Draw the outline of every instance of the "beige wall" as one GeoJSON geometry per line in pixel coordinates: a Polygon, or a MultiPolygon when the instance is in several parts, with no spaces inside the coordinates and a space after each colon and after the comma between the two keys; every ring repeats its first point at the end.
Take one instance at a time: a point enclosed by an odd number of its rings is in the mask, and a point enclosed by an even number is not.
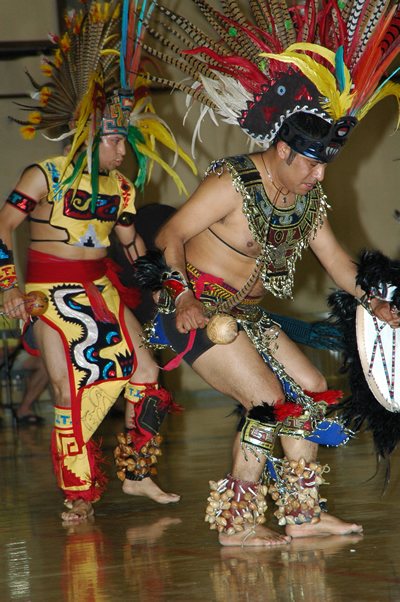
{"type": "Polygon", "coordinates": [[[0,41],[32,40],[47,39],[48,33],[57,31],[58,27],[58,21],[57,4],[56,0],[1,0],[0,5],[0,41]]]}
{"type": "MultiPolygon", "coordinates": [[[[330,222],[340,242],[355,256],[363,248],[378,248],[393,257],[400,257],[400,225],[393,218],[394,208],[400,209],[400,160],[400,133],[394,133],[397,121],[397,105],[393,99],[387,99],[371,111],[355,130],[346,148],[336,162],[328,167],[324,186],[333,209],[330,213],[330,222]]],[[[18,132],[18,127],[7,120],[9,114],[16,116],[18,112],[9,100],[0,100],[0,151],[1,167],[0,191],[3,198],[9,193],[24,165],[60,152],[60,144],[46,141],[40,136],[34,141],[23,141],[18,132]]],[[[180,161],[177,168],[189,192],[193,192],[209,162],[215,158],[248,151],[247,139],[239,128],[221,123],[217,128],[207,116],[201,128],[202,143],[196,143],[196,163],[200,176],[194,176],[188,167],[180,161]]],[[[292,315],[326,311],[325,299],[332,284],[326,276],[311,252],[305,252],[303,261],[299,263],[295,283],[295,302],[267,299],[266,305],[274,311],[287,312],[292,315]]],[[[186,152],[190,153],[192,130],[199,114],[199,107],[196,103],[189,113],[185,127],[181,124],[186,111],[184,95],[178,92],[163,92],[154,94],[154,103],[158,113],[172,128],[179,143],[186,152]]],[[[155,165],[152,181],[138,200],[139,206],[153,202],[167,203],[179,207],[185,199],[179,196],[172,180],[155,165]]],[[[26,92],[29,88],[29,83],[22,72],[25,65],[40,79],[37,59],[0,62],[0,79],[4,93],[26,92]]],[[[55,27],[44,22],[42,13],[35,9],[39,3],[25,0],[23,11],[34,9],[27,20],[38,38],[55,27]]],[[[193,5],[185,0],[163,0],[165,4],[193,19],[195,12],[193,5]]],[[[5,24],[17,14],[13,2],[0,26],[3,40],[8,38],[3,32],[12,31],[5,24]]],[[[186,373],[181,378],[183,387],[199,386],[193,374],[187,378],[186,373]]],[[[126,175],[133,177],[135,169],[132,163],[125,166],[126,175]]],[[[27,234],[24,228],[19,237],[24,245],[27,240],[27,234]]],[[[171,162],[171,153],[163,153],[164,158],[171,162]]]]}

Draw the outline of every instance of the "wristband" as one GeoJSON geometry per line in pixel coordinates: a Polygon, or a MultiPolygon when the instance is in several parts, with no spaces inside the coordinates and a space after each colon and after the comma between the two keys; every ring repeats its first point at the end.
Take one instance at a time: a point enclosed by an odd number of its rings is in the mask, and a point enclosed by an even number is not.
{"type": "Polygon", "coordinates": [[[189,286],[185,279],[183,275],[180,271],[174,271],[170,272],[165,272],[162,277],[163,285],[171,297],[174,302],[178,299],[178,297],[184,293],[189,290],[189,286]]]}
{"type": "Polygon", "coordinates": [[[369,315],[373,316],[375,315],[371,305],[371,300],[376,297],[370,294],[364,293],[361,298],[359,298],[355,297],[356,301],[369,313],[369,315]]]}
{"type": "Polygon", "coordinates": [[[18,287],[17,275],[14,264],[9,264],[0,267],[0,288],[3,292],[14,288],[18,287]]]}

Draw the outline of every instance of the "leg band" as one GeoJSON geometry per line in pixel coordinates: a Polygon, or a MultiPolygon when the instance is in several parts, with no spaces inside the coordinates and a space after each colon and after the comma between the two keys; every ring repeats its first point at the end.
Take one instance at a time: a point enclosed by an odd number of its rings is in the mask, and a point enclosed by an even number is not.
{"type": "Polygon", "coordinates": [[[266,520],[264,516],[267,506],[265,498],[267,491],[267,487],[258,482],[251,482],[238,479],[229,474],[225,478],[217,482],[213,481],[209,482],[211,490],[208,500],[206,511],[205,521],[209,523],[211,530],[217,530],[222,533],[232,535],[245,529],[264,523],[266,520]]]}
{"type": "Polygon", "coordinates": [[[313,524],[320,522],[320,514],[322,510],[320,505],[327,500],[319,497],[319,486],[325,482],[321,475],[325,472],[329,472],[329,468],[327,465],[323,466],[317,462],[312,462],[306,463],[303,457],[298,461],[288,461],[285,457],[280,468],[276,474],[277,478],[269,487],[268,491],[278,507],[278,510],[274,514],[278,519],[279,525],[310,523],[313,524]]]}
{"type": "Polygon", "coordinates": [[[117,436],[119,444],[114,451],[114,456],[118,470],[118,476],[122,481],[126,478],[130,480],[141,480],[157,473],[154,465],[161,454],[160,446],[162,439],[158,431],[165,419],[168,411],[177,413],[183,410],[175,404],[170,393],[156,384],[145,385],[128,383],[125,390],[126,400],[134,405],[135,412],[132,424],[127,427],[125,434],[121,433],[117,436]]]}
{"type": "Polygon", "coordinates": [[[183,410],[174,402],[170,392],[153,384],[147,385],[136,385],[129,383],[126,387],[126,397],[128,401],[134,405],[135,414],[131,425],[127,425],[136,451],[140,450],[142,446],[149,442],[153,437],[157,435],[165,419],[168,412],[178,413],[183,410]]]}

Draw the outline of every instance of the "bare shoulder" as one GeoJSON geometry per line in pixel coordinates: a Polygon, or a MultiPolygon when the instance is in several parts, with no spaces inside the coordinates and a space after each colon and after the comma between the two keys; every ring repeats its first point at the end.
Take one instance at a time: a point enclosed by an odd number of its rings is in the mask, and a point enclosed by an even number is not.
{"type": "Polygon", "coordinates": [[[202,181],[192,196],[186,204],[189,206],[198,202],[204,206],[208,206],[212,213],[216,212],[224,215],[241,207],[242,201],[242,197],[235,187],[231,176],[226,167],[221,165],[216,171],[208,173],[202,181]]]}
{"type": "Polygon", "coordinates": [[[233,185],[230,175],[224,170],[218,173],[211,173],[203,179],[193,194],[184,204],[172,217],[162,229],[158,241],[164,240],[164,235],[173,236],[178,236],[185,242],[208,228],[213,224],[222,220],[236,211],[241,211],[242,203],[242,198],[233,185]]]}
{"type": "Polygon", "coordinates": [[[37,165],[31,165],[23,173],[15,188],[20,192],[25,194],[38,201],[48,193],[48,187],[45,175],[41,168],[37,165]]]}

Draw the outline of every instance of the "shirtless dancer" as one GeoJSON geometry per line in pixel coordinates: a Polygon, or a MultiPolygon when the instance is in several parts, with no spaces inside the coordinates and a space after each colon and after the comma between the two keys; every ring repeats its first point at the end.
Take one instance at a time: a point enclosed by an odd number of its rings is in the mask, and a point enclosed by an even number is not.
{"type": "MultiPolygon", "coordinates": [[[[170,270],[160,301],[160,318],[163,331],[175,352],[183,352],[187,348],[189,333],[196,331],[193,347],[183,357],[205,381],[219,391],[237,400],[248,412],[263,408],[264,416],[257,415],[257,424],[243,418],[241,426],[255,427],[267,437],[289,423],[279,413],[271,417],[268,408],[275,410],[300,404],[302,413],[292,413],[298,417],[296,436],[301,422],[304,428],[301,438],[290,436],[295,431],[286,430],[289,436],[280,436],[287,461],[303,462],[313,481],[321,470],[316,460],[318,444],[307,439],[307,398],[317,408],[319,399],[328,400],[326,380],[279,327],[269,323],[266,316],[259,321],[260,328],[272,332],[268,343],[261,341],[251,325],[251,309],[267,292],[291,289],[296,253],[304,246],[309,246],[338,286],[360,299],[364,293],[355,283],[356,265],[335,238],[326,217],[325,197],[319,184],[325,175],[326,163],[294,151],[278,135],[276,143],[264,152],[230,158],[212,163],[205,178],[193,195],[162,229],[156,241],[170,270]],[[212,344],[204,330],[209,320],[204,309],[241,289],[249,279],[262,250],[263,230],[267,232],[270,255],[248,297],[234,310],[243,327],[234,342],[226,345],[212,344]],[[272,209],[275,217],[266,231],[262,211],[269,216],[272,209]]],[[[360,525],[343,521],[322,511],[318,505],[315,515],[305,510],[300,518],[296,506],[310,485],[306,478],[294,493],[287,482],[288,475],[296,476],[286,462],[287,472],[274,466],[279,476],[278,489],[270,489],[275,499],[285,500],[286,509],[283,513],[286,535],[282,536],[262,525],[262,518],[257,521],[241,516],[239,510],[228,508],[225,523],[216,521],[211,502],[215,500],[219,518],[218,501],[227,488],[235,492],[234,501],[240,499],[239,491],[262,494],[259,484],[266,459],[258,447],[250,444],[255,454],[241,451],[239,432],[233,445],[233,467],[230,475],[213,486],[208,508],[212,528],[218,528],[220,544],[225,545],[276,545],[286,543],[290,538],[323,534],[344,534],[363,531],[360,525]],[[235,531],[234,517],[243,527],[235,531]],[[287,495],[292,503],[289,509],[287,495]]],[[[311,127],[314,137],[324,137],[331,126],[317,117],[298,112],[289,119],[298,132],[310,133],[311,127]]],[[[400,319],[392,315],[388,304],[374,298],[370,302],[375,315],[397,328],[400,319]]],[[[265,503],[261,500],[256,516],[262,516],[265,503]]]]}
{"type": "Polygon", "coordinates": [[[356,125],[377,101],[390,93],[399,98],[399,89],[390,81],[379,83],[397,52],[399,6],[387,5],[371,16],[331,0],[303,11],[283,2],[250,3],[245,9],[223,1],[216,10],[192,0],[192,12],[181,19],[160,1],[157,6],[174,37],[164,43],[165,30],[156,31],[164,49],[145,47],[150,54],[179,68],[191,81],[162,78],[162,83],[178,89],[202,104],[195,134],[207,112],[242,130],[261,152],[213,161],[197,191],[160,232],[156,244],[165,257],[148,257],[158,269],[147,284],[154,290],[160,287],[159,313],[147,330],[149,343],[162,345],[162,330],[171,348],[182,356],[212,387],[236,399],[244,408],[233,450],[233,472],[218,481],[211,481],[205,519],[224,545],[268,545],[285,543],[290,537],[361,532],[362,526],[344,522],[326,513],[319,491],[325,469],[316,460],[318,444],[338,445],[346,441],[347,434],[333,418],[326,418],[326,408],[338,398],[338,392],[327,391],[325,379],[257,303],[268,291],[280,298],[291,297],[296,260],[308,245],[338,286],[357,298],[366,309],[397,329],[400,317],[391,313],[389,304],[364,293],[356,283],[356,265],[334,237],[326,217],[327,201],[320,184],[327,164],[336,158],[356,125]],[[274,514],[287,533],[283,537],[263,526],[267,492],[278,506],[274,514]],[[286,459],[274,458],[274,440],[280,436],[286,459]],[[199,20],[207,20],[207,33],[199,37],[199,20]],[[214,344],[204,331],[210,317],[210,338],[230,344],[214,344]],[[269,488],[259,481],[265,465],[269,488]],[[234,339],[236,322],[240,330],[234,339]]]}

